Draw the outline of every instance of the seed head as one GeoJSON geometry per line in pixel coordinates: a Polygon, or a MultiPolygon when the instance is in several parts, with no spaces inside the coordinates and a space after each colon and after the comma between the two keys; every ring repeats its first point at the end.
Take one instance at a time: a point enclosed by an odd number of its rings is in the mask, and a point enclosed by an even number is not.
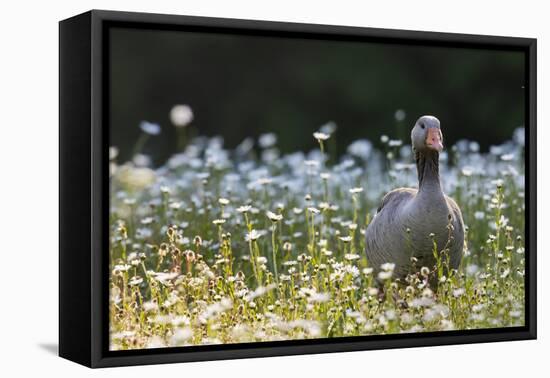
{"type": "Polygon", "coordinates": [[[147,121],[141,121],[140,126],[141,130],[147,134],[152,135],[156,135],[160,134],[161,130],[160,126],[158,124],[149,122],[147,121]]]}
{"type": "Polygon", "coordinates": [[[194,237],[194,242],[195,246],[199,247],[200,246],[202,245],[202,238],[198,235],[194,237]]]}
{"type": "Polygon", "coordinates": [[[313,135],[315,139],[320,142],[329,139],[330,135],[320,132],[317,132],[313,133],[313,135]]]}
{"type": "Polygon", "coordinates": [[[393,263],[385,263],[381,265],[381,269],[384,271],[393,271],[395,268],[395,264],[393,263]]]}
{"type": "Polygon", "coordinates": [[[250,232],[245,234],[245,241],[249,242],[251,241],[255,241],[261,237],[261,234],[257,231],[254,229],[253,228],[250,232]]]}
{"type": "Polygon", "coordinates": [[[238,207],[236,210],[240,213],[246,213],[250,211],[252,207],[249,205],[245,205],[238,207]]]}
{"type": "Polygon", "coordinates": [[[340,239],[340,240],[345,243],[348,243],[352,241],[352,237],[350,236],[343,236],[338,238],[340,239]]]}
{"type": "Polygon", "coordinates": [[[319,214],[320,212],[320,210],[314,207],[308,207],[307,209],[310,213],[315,214],[319,214]]]}
{"type": "Polygon", "coordinates": [[[170,119],[174,126],[180,128],[186,127],[190,123],[192,122],[193,118],[193,112],[189,105],[180,104],[173,107],[170,112],[170,119]]]}
{"type": "Polygon", "coordinates": [[[190,250],[186,250],[184,253],[186,258],[186,261],[191,262],[195,261],[196,256],[195,255],[194,251],[190,250]]]}
{"type": "Polygon", "coordinates": [[[430,272],[429,268],[425,266],[423,266],[420,271],[421,275],[425,277],[429,277],[428,276],[430,272]]]}
{"type": "Polygon", "coordinates": [[[266,215],[272,222],[277,222],[282,220],[283,218],[284,217],[280,214],[277,214],[267,210],[266,215]]]}

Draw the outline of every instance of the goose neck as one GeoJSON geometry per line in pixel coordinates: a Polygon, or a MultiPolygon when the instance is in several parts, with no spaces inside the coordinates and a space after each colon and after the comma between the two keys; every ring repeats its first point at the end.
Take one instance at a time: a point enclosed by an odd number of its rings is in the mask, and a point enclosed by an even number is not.
{"type": "Polygon", "coordinates": [[[439,153],[435,151],[416,153],[416,161],[419,183],[419,192],[441,192],[441,186],[439,172],[439,153]]]}

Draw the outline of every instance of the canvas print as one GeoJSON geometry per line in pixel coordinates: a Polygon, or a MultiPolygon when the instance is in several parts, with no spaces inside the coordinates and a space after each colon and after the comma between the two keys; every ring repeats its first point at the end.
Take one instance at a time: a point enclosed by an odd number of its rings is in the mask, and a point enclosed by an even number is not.
{"type": "Polygon", "coordinates": [[[482,329],[525,325],[525,59],[522,51],[397,44],[378,41],[354,41],[192,31],[111,28],[108,39],[109,209],[109,347],[112,351],[172,347],[482,329]]]}

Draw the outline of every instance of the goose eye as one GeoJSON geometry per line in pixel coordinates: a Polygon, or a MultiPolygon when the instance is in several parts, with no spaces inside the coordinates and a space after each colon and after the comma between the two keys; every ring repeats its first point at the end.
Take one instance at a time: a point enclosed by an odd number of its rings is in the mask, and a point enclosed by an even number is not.
{"type": "Polygon", "coordinates": [[[425,125],[423,124],[420,125],[422,129],[425,129],[425,125]]]}

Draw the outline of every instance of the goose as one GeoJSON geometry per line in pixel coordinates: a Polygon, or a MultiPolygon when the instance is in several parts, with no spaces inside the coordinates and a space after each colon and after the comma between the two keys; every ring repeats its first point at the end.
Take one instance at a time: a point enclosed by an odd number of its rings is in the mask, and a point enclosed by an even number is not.
{"type": "Polygon", "coordinates": [[[434,241],[438,251],[450,269],[458,269],[464,249],[464,226],[461,210],[454,200],[443,193],[439,175],[439,155],[443,149],[443,139],[439,120],[433,116],[426,115],[419,118],[413,128],[411,134],[412,148],[416,163],[419,184],[418,189],[410,188],[400,188],[392,190],[384,196],[376,213],[366,231],[366,252],[368,264],[376,271],[380,270],[382,265],[388,263],[392,264],[394,278],[404,278],[416,268],[427,267],[431,272],[437,262],[434,256],[434,241]]]}

